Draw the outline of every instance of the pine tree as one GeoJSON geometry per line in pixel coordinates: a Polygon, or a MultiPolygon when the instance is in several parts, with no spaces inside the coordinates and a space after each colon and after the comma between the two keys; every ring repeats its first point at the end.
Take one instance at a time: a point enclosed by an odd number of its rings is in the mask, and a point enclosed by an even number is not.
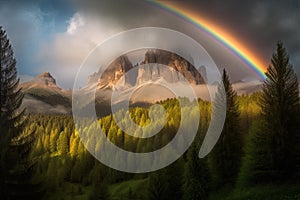
{"type": "Polygon", "coordinates": [[[263,116],[266,122],[266,130],[271,136],[270,144],[271,159],[274,169],[279,172],[278,176],[284,176],[293,171],[295,166],[294,159],[294,147],[295,135],[299,129],[297,131],[296,111],[299,104],[299,93],[297,77],[292,66],[289,62],[289,57],[282,43],[280,41],[277,45],[277,51],[272,57],[271,64],[268,69],[266,74],[267,78],[264,83],[262,96],[260,103],[263,112],[263,116]]]}
{"type": "MultiPolygon", "coordinates": [[[[222,79],[225,95],[220,85],[218,89],[218,93],[216,97],[216,103],[214,104],[219,104],[222,99],[226,98],[226,116],[224,126],[222,132],[218,141],[211,154],[209,159],[210,165],[214,178],[216,185],[227,184],[232,184],[237,177],[240,165],[241,159],[242,145],[242,137],[240,132],[239,121],[239,114],[237,102],[237,94],[233,89],[228,75],[225,68],[223,72],[222,79]]],[[[217,105],[215,106],[221,106],[217,105]]]]}
{"type": "Polygon", "coordinates": [[[134,200],[139,199],[135,193],[135,192],[132,191],[131,187],[129,187],[128,191],[125,198],[127,200],[134,200]]]}
{"type": "Polygon", "coordinates": [[[181,199],[182,195],[182,191],[183,167],[183,161],[184,160],[180,159],[175,162],[169,166],[165,168],[155,172],[154,173],[150,175],[149,179],[148,190],[148,199],[151,200],[166,200],[181,199]]]}
{"type": "Polygon", "coordinates": [[[62,131],[59,135],[57,142],[57,146],[60,153],[63,154],[67,154],[69,151],[69,140],[66,132],[64,131],[62,131]]]}
{"type": "Polygon", "coordinates": [[[92,200],[106,200],[110,199],[110,196],[108,191],[108,187],[106,183],[104,182],[100,183],[96,183],[96,184],[93,189],[92,193],[90,195],[89,199],[92,200]]]}
{"type": "Polygon", "coordinates": [[[296,164],[295,155],[296,149],[299,144],[296,143],[299,132],[299,126],[297,123],[297,107],[299,107],[299,94],[297,77],[293,70],[292,66],[289,62],[289,57],[282,43],[280,41],[277,45],[277,51],[272,55],[271,64],[268,68],[266,74],[267,78],[264,83],[261,96],[260,103],[262,114],[260,123],[255,125],[250,133],[245,154],[248,155],[244,158],[243,165],[241,170],[240,183],[244,185],[250,184],[280,181],[291,178],[295,171],[296,164]]]}
{"type": "Polygon", "coordinates": [[[296,169],[296,174],[295,178],[299,180],[300,176],[300,104],[298,104],[298,107],[296,111],[297,113],[297,123],[298,125],[296,133],[295,148],[295,153],[296,169]]]}
{"type": "Polygon", "coordinates": [[[151,175],[149,179],[148,190],[148,200],[164,200],[165,198],[166,186],[165,177],[166,175],[161,171],[157,171],[151,175]]]}
{"type": "Polygon", "coordinates": [[[183,176],[184,166],[183,159],[180,158],[175,162],[170,165],[164,169],[163,169],[165,176],[165,181],[166,185],[164,195],[165,198],[163,198],[167,200],[180,199],[178,200],[182,199],[183,193],[182,189],[183,187],[183,176]]]}
{"type": "Polygon", "coordinates": [[[27,159],[29,155],[31,145],[34,140],[34,136],[33,131],[27,134],[22,132],[22,128],[25,122],[23,116],[24,110],[22,111],[19,109],[22,103],[23,95],[20,88],[18,88],[19,80],[17,77],[16,61],[13,54],[13,49],[8,39],[5,31],[0,26],[0,154],[0,188],[1,186],[0,194],[2,199],[17,199],[29,197],[30,198],[36,195],[35,191],[32,191],[33,187],[29,181],[34,167],[34,163],[27,159]]]}
{"type": "Polygon", "coordinates": [[[187,162],[185,171],[184,182],[184,200],[189,200],[208,199],[209,195],[210,175],[207,164],[207,159],[205,158],[199,159],[198,154],[197,148],[196,144],[193,144],[188,152],[187,158],[187,162]]]}
{"type": "MultiPolygon", "coordinates": [[[[2,137],[6,133],[12,129],[16,130],[19,126],[20,128],[22,124],[20,123],[23,111],[19,112],[19,108],[22,102],[23,96],[20,89],[18,89],[19,81],[17,77],[16,61],[13,54],[13,50],[11,45],[8,39],[5,31],[4,31],[0,25],[0,132],[2,137]]],[[[16,132],[12,131],[8,138],[16,137],[16,132]]]]}

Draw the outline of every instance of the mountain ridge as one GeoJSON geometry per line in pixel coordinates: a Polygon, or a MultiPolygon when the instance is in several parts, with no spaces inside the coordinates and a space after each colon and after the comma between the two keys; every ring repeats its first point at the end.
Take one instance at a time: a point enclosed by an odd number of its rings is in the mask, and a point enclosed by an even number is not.
{"type": "Polygon", "coordinates": [[[71,102],[72,92],[68,90],[64,90],[56,85],[56,81],[52,75],[48,72],[45,72],[35,77],[31,80],[23,83],[19,85],[19,86],[24,94],[23,102],[21,107],[26,109],[28,113],[52,113],[67,114],[71,112],[71,102]]]}
{"type": "MultiPolygon", "coordinates": [[[[176,97],[172,92],[159,84],[166,84],[179,90],[185,90],[181,83],[184,83],[184,78],[194,90],[198,98],[206,100],[210,100],[209,89],[214,89],[216,85],[208,86],[204,84],[206,79],[206,71],[204,66],[197,66],[198,70],[191,64],[179,56],[170,52],[154,49],[156,50],[150,50],[145,53],[144,58],[139,64],[133,65],[126,55],[120,56],[109,65],[100,78],[100,72],[96,72],[88,76],[87,85],[77,91],[65,90],[57,86],[55,78],[49,72],[45,72],[35,77],[31,80],[19,85],[25,95],[22,107],[27,108],[27,112],[50,113],[66,114],[71,113],[72,107],[72,92],[78,92],[86,94],[96,90],[95,99],[96,108],[106,110],[110,104],[112,93],[118,89],[120,101],[125,101],[126,98],[130,98],[132,104],[140,103],[151,104],[164,99],[176,97]],[[132,93],[132,96],[127,96],[132,93]],[[200,70],[201,74],[197,71],[200,70]]],[[[248,94],[259,90],[263,82],[257,81],[248,81],[242,81],[232,84],[239,94],[248,94]]],[[[86,105],[90,104],[93,99],[87,99],[86,105]]]]}

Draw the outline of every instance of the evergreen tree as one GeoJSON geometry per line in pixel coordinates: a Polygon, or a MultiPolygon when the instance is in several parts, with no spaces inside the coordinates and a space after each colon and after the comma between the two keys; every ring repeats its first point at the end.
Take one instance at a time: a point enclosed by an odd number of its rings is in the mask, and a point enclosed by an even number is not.
{"type": "Polygon", "coordinates": [[[110,199],[110,196],[108,191],[108,187],[106,183],[104,182],[102,183],[97,183],[94,187],[92,192],[89,198],[91,200],[106,200],[110,199]]]}
{"type": "Polygon", "coordinates": [[[215,182],[217,185],[226,184],[233,184],[237,176],[240,165],[242,144],[242,137],[240,132],[239,121],[239,114],[237,102],[237,94],[233,89],[228,75],[225,68],[223,72],[222,78],[225,94],[223,94],[221,86],[219,86],[215,104],[218,104],[222,99],[226,98],[226,116],[224,126],[221,134],[219,139],[210,156],[210,165],[215,182]]]}
{"type": "Polygon", "coordinates": [[[22,111],[19,109],[22,102],[23,96],[19,87],[18,89],[19,81],[17,77],[16,61],[13,54],[13,50],[5,32],[0,26],[0,153],[0,182],[1,186],[0,194],[2,199],[18,199],[28,197],[33,197],[36,191],[32,191],[33,187],[31,185],[30,181],[31,174],[34,168],[34,163],[30,160],[28,158],[31,146],[34,140],[33,132],[23,135],[21,130],[24,124],[23,116],[24,110],[22,111]]]}
{"type": "Polygon", "coordinates": [[[260,105],[262,110],[262,119],[258,129],[257,128],[249,135],[250,139],[246,149],[246,155],[241,172],[240,180],[242,184],[260,183],[277,181],[290,178],[292,174],[294,174],[296,165],[295,154],[297,145],[297,134],[299,134],[299,126],[297,123],[297,108],[299,105],[299,94],[297,77],[293,70],[292,66],[289,62],[289,57],[282,43],[280,41],[277,45],[277,51],[272,55],[271,64],[268,68],[266,73],[267,79],[265,80],[260,101],[260,105]]]}
{"type": "Polygon", "coordinates": [[[282,43],[280,41],[277,45],[277,52],[272,56],[271,64],[266,73],[267,78],[264,83],[262,97],[260,103],[263,112],[263,116],[266,122],[266,130],[270,135],[271,139],[270,142],[270,152],[272,152],[272,162],[274,169],[284,176],[294,170],[294,148],[295,134],[299,131],[296,119],[296,111],[299,104],[299,93],[297,77],[292,66],[289,62],[289,57],[282,43]]]}
{"type": "Polygon", "coordinates": [[[210,176],[207,164],[207,159],[199,159],[198,154],[197,147],[194,143],[188,152],[187,158],[187,162],[185,171],[184,182],[184,200],[189,200],[208,199],[209,193],[210,176]]]}
{"type": "Polygon", "coordinates": [[[296,133],[295,148],[296,146],[295,150],[295,154],[296,168],[296,179],[299,180],[300,176],[300,104],[298,104],[298,107],[296,111],[297,113],[297,123],[298,125],[296,133]]]}
{"type": "Polygon", "coordinates": [[[58,149],[61,154],[67,154],[69,151],[69,140],[66,132],[64,131],[62,131],[59,135],[59,137],[57,141],[57,145],[58,149]]]}
{"type": "Polygon", "coordinates": [[[135,192],[132,191],[131,187],[129,187],[128,191],[125,198],[127,200],[134,200],[139,199],[135,193],[135,192]]]}
{"type": "Polygon", "coordinates": [[[157,171],[151,175],[149,179],[148,190],[148,200],[163,200],[165,199],[166,185],[165,178],[165,174],[161,171],[157,171]]]}
{"type": "Polygon", "coordinates": [[[183,193],[182,189],[183,187],[183,176],[184,166],[183,159],[180,159],[175,162],[167,167],[163,170],[165,175],[165,185],[166,185],[164,194],[165,198],[163,199],[169,200],[178,199],[178,200],[182,199],[183,193]]]}
{"type": "Polygon", "coordinates": [[[13,50],[9,40],[5,32],[0,25],[0,132],[2,137],[7,136],[8,140],[17,135],[18,131],[14,131],[18,129],[17,128],[21,127],[22,123],[20,123],[23,112],[19,112],[19,108],[22,102],[23,96],[20,89],[18,89],[19,81],[17,77],[16,61],[13,54],[13,50]],[[10,130],[10,134],[6,134],[9,132],[10,130]]]}
{"type": "Polygon", "coordinates": [[[183,161],[184,160],[180,159],[179,160],[175,162],[166,168],[159,171],[154,172],[150,177],[149,179],[148,192],[148,199],[151,200],[166,200],[181,199],[182,195],[182,185],[183,161]]]}

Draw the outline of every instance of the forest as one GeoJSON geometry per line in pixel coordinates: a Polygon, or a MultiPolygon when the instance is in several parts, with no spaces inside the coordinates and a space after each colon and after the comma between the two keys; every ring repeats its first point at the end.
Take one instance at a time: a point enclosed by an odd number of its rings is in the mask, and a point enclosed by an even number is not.
{"type": "MultiPolygon", "coordinates": [[[[161,178],[160,173],[170,174],[169,180],[165,180],[165,184],[172,181],[180,192],[183,185],[185,169],[188,162],[194,155],[196,161],[199,159],[197,154],[198,148],[195,141],[193,154],[187,153],[175,163],[160,172],[156,172],[148,174],[130,174],[111,169],[105,166],[98,161],[89,153],[81,142],[77,132],[74,127],[72,116],[66,115],[30,115],[25,116],[28,120],[19,137],[27,136],[34,137],[34,142],[30,151],[27,159],[34,162],[34,170],[31,176],[32,180],[28,183],[39,187],[40,190],[46,191],[46,197],[56,199],[65,192],[69,193],[70,197],[83,195],[92,191],[104,193],[94,195],[105,195],[110,196],[108,186],[128,181],[142,181],[146,191],[152,187],[157,186],[155,182],[150,185],[149,181],[158,181],[153,178],[161,178]],[[50,197],[55,193],[59,196],[50,197]],[[99,191],[98,187],[104,188],[99,191]],[[174,181],[171,179],[177,177],[174,181]]],[[[139,139],[126,135],[118,128],[111,115],[99,119],[103,129],[110,141],[126,150],[136,152],[146,152],[160,148],[166,144],[173,138],[180,120],[180,108],[176,98],[160,102],[165,107],[168,113],[172,113],[172,117],[157,136],[147,139],[139,139]]],[[[240,123],[244,124],[245,129],[257,117],[259,108],[256,101],[258,94],[254,94],[250,96],[242,96],[237,99],[241,105],[240,110],[243,110],[244,115],[240,123]]],[[[199,124],[199,128],[197,140],[200,144],[201,138],[206,132],[210,119],[210,103],[205,101],[199,100],[199,107],[201,110],[201,121],[199,124]]],[[[149,120],[147,108],[137,108],[130,109],[133,120],[140,125],[146,124],[149,120]]],[[[145,199],[147,194],[138,194],[139,192],[129,187],[128,190],[132,195],[136,195],[138,199],[145,199]]],[[[208,161],[198,164],[206,166],[208,171],[208,161]]],[[[153,188],[155,194],[161,188],[153,188]]],[[[118,198],[118,194],[111,194],[112,197],[118,198]]],[[[169,192],[172,193],[175,188],[171,187],[169,192]]],[[[87,127],[87,132],[94,127],[87,127]]],[[[178,193],[171,198],[178,198],[178,193]]],[[[202,173],[209,175],[209,172],[203,171],[202,173]]],[[[236,139],[242,141],[239,136],[236,139]]],[[[207,180],[202,183],[208,184],[207,180]]],[[[120,194],[125,196],[130,194],[120,194]]],[[[97,144],[93,144],[98,148],[97,144]]]]}
{"type": "MultiPolygon", "coordinates": [[[[252,94],[238,96],[234,90],[229,76],[224,69],[222,77],[227,100],[226,117],[224,127],[220,137],[214,149],[204,158],[199,158],[198,153],[209,125],[212,112],[218,105],[218,100],[222,95],[216,96],[216,106],[210,102],[199,99],[198,104],[201,115],[197,135],[189,150],[176,161],[167,167],[155,172],[138,174],[121,172],[110,168],[102,164],[89,153],[80,139],[79,132],[75,127],[72,115],[50,115],[28,114],[19,109],[23,96],[21,89],[18,89],[19,79],[17,78],[16,61],[13,57],[13,51],[4,31],[1,28],[0,39],[0,151],[0,194],[3,199],[97,199],[107,200],[130,199],[166,200],[221,199],[300,199],[300,118],[299,87],[297,77],[290,63],[288,54],[282,43],[278,41],[277,48],[272,57],[270,65],[266,73],[267,77],[261,91],[252,94]]],[[[145,139],[127,135],[116,124],[112,115],[99,118],[95,123],[83,128],[83,132],[88,138],[96,123],[100,124],[101,128],[111,142],[127,151],[136,152],[147,152],[159,149],[169,143],[175,135],[181,120],[179,101],[184,102],[190,100],[183,98],[181,99],[167,99],[158,103],[166,109],[167,117],[167,122],[159,133],[152,137],[145,139]]],[[[129,114],[135,123],[141,126],[146,126],[150,122],[149,107],[135,107],[128,110],[129,114]]],[[[91,136],[86,144],[95,149],[101,148],[101,141],[96,141],[91,136]]],[[[188,110],[189,114],[186,120],[192,120],[194,110],[188,110]]],[[[185,142],[184,135],[181,141],[185,142]]]]}

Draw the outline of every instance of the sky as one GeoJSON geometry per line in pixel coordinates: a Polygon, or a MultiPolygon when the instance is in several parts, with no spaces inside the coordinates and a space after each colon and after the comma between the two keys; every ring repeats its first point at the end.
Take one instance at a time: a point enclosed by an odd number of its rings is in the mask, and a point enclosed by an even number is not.
{"type": "MultiPolygon", "coordinates": [[[[19,74],[22,80],[25,81],[43,72],[48,71],[56,78],[58,85],[66,89],[72,88],[77,71],[85,58],[94,47],[108,38],[123,31],[141,27],[162,27],[179,31],[191,37],[204,47],[214,60],[218,67],[227,69],[233,81],[258,79],[257,75],[252,72],[247,65],[220,44],[192,24],[175,15],[160,8],[149,1],[133,0],[125,0],[119,1],[103,0],[99,1],[91,0],[80,1],[76,0],[31,0],[25,1],[19,0],[0,0],[0,24],[6,31],[15,51],[15,55],[19,74]]],[[[300,12],[300,1],[295,0],[279,1],[266,1],[252,0],[247,1],[231,0],[224,1],[212,0],[194,1],[172,0],[181,7],[192,11],[205,18],[230,34],[257,56],[267,66],[279,40],[283,41],[290,55],[291,62],[294,66],[295,71],[300,75],[300,12]]]]}

